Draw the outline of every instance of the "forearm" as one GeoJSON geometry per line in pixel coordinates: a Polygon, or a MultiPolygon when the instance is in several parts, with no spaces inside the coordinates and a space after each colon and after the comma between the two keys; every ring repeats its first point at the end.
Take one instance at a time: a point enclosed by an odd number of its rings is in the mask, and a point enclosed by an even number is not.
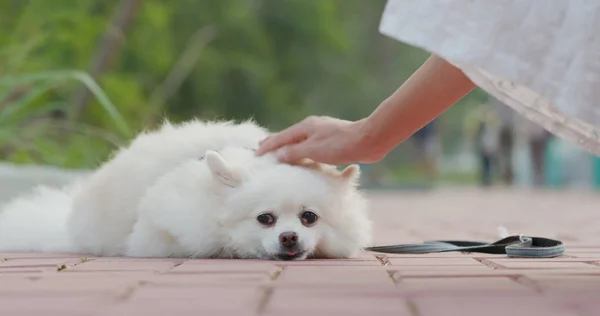
{"type": "Polygon", "coordinates": [[[476,87],[462,71],[444,60],[432,55],[409,79],[377,108],[368,118],[364,119],[364,128],[365,142],[370,142],[370,149],[379,152],[383,156],[414,133],[437,117],[476,87]]]}

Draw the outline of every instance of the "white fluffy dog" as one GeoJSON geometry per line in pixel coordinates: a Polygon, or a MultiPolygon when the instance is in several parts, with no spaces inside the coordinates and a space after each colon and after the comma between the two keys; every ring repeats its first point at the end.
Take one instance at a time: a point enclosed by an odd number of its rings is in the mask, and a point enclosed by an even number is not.
{"type": "Polygon", "coordinates": [[[309,257],[326,258],[351,258],[371,242],[372,229],[366,200],[357,189],[358,166],[352,165],[341,171],[332,166],[308,162],[292,165],[278,163],[272,154],[256,157],[254,149],[269,132],[250,121],[239,124],[228,122],[203,122],[194,120],[180,125],[165,124],[158,130],[141,134],[126,148],[122,149],[88,178],[65,189],[38,188],[33,194],[20,197],[8,203],[0,213],[0,251],[69,252],[105,256],[224,258],[249,258],[287,260],[297,260],[309,257]]]}

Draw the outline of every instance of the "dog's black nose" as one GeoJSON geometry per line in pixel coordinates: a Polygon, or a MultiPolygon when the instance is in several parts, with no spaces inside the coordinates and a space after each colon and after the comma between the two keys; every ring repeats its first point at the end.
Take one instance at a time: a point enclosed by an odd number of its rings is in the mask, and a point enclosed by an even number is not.
{"type": "Polygon", "coordinates": [[[289,248],[293,247],[297,244],[298,236],[295,232],[284,232],[279,235],[280,244],[284,247],[289,248]]]}

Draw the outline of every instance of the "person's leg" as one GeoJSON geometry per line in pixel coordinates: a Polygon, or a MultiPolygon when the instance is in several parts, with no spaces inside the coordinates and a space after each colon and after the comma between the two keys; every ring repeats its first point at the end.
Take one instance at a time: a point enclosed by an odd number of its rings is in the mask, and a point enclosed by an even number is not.
{"type": "Polygon", "coordinates": [[[437,174],[437,160],[440,150],[439,145],[440,147],[439,141],[435,135],[431,134],[423,140],[423,151],[424,155],[423,164],[423,171],[427,179],[431,182],[435,181],[437,174]]]}
{"type": "Polygon", "coordinates": [[[490,185],[491,185],[491,157],[487,154],[486,154],[482,152],[479,153],[480,159],[480,185],[486,187],[490,185]]]}
{"type": "Polygon", "coordinates": [[[544,175],[545,167],[545,151],[547,142],[546,138],[536,138],[529,141],[531,159],[533,172],[533,185],[537,187],[544,186],[545,182],[545,173],[544,175]]]}
{"type": "Polygon", "coordinates": [[[436,147],[436,140],[434,134],[429,133],[429,129],[424,131],[420,131],[411,137],[411,142],[414,148],[416,169],[423,175],[426,180],[430,182],[434,180],[436,175],[436,154],[437,156],[436,147]]]}
{"type": "Polygon", "coordinates": [[[506,185],[512,185],[514,177],[512,160],[513,144],[513,134],[512,129],[508,126],[504,126],[500,132],[500,147],[499,162],[502,182],[506,185]]]}

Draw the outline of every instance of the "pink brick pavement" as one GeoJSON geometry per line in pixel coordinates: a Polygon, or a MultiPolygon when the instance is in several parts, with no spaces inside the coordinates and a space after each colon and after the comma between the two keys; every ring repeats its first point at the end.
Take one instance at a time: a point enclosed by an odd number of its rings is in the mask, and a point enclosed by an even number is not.
{"type": "Polygon", "coordinates": [[[506,316],[529,315],[600,315],[600,195],[579,192],[489,191],[445,191],[421,192],[398,192],[372,194],[377,244],[417,242],[430,239],[464,239],[492,241],[497,239],[495,227],[503,224],[512,233],[560,238],[567,244],[566,256],[550,259],[511,259],[501,255],[469,254],[454,253],[423,255],[383,255],[364,253],[357,259],[295,262],[272,262],[268,261],[98,258],[57,254],[0,254],[0,315],[62,315],[226,315],[403,315],[418,316],[455,315],[499,315],[506,316]]]}

